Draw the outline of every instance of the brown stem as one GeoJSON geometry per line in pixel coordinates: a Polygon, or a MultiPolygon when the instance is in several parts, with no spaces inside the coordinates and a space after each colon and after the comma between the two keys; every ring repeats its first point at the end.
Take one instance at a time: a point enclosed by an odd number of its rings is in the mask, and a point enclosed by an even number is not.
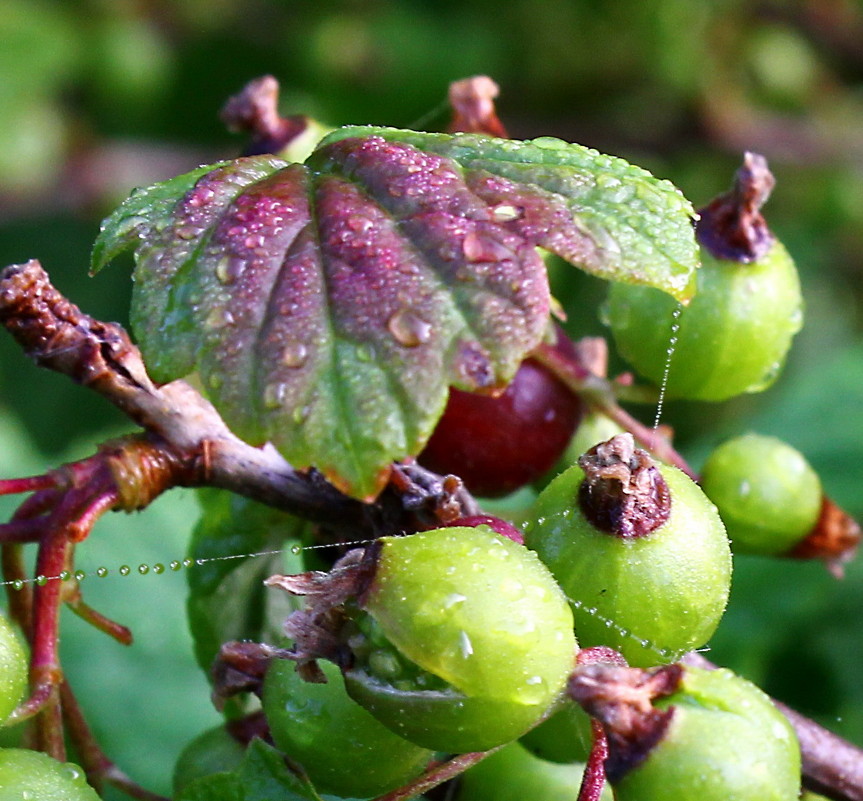
{"type": "Polygon", "coordinates": [[[532,352],[531,357],[544,364],[564,383],[574,392],[580,395],[590,408],[605,415],[631,433],[640,444],[662,461],[676,467],[693,479],[697,478],[696,474],[686,461],[657,430],[649,428],[634,418],[617,404],[612,383],[603,377],[594,374],[578,362],[566,357],[550,345],[542,343],[532,352]]]}

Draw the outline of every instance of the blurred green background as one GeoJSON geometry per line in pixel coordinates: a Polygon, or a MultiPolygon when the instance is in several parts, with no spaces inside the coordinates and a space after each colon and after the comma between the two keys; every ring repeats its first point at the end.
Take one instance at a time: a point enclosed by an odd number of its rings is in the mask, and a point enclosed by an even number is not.
{"type": "MultiPolygon", "coordinates": [[[[863,4],[857,1],[693,2],[689,0],[333,0],[329,2],[258,0],[0,0],[0,265],[39,257],[63,292],[96,317],[126,322],[130,285],[128,259],[90,280],[86,273],[89,248],[101,220],[132,188],[238,152],[242,143],[218,122],[219,107],[250,79],[269,72],[280,80],[284,113],[306,113],[331,124],[362,123],[441,129],[449,118],[444,100],[449,81],[484,72],[500,83],[499,112],[514,138],[554,135],[622,156],[676,182],[697,206],[727,187],[745,149],[767,155],[779,183],[767,210],[771,224],[798,260],[807,301],[807,321],[780,380],[766,393],[720,405],[670,403],[664,416],[696,466],[719,439],[749,429],[779,435],[805,451],[836,501],[863,518],[863,319],[863,4]]],[[[89,581],[84,594],[100,608],[134,627],[140,643],[126,651],[69,618],[64,624],[69,673],[110,753],[137,779],[164,793],[177,747],[214,719],[204,681],[194,667],[183,615],[183,580],[150,575],[89,581]]],[[[818,565],[738,559],[731,608],[715,640],[712,656],[849,738],[863,745],[863,633],[858,624],[863,601],[863,569],[856,562],[838,583],[818,565]]],[[[4,475],[18,475],[90,453],[94,443],[125,427],[118,414],[99,398],[29,364],[8,337],[0,337],[0,464],[4,475]]],[[[175,492],[138,517],[110,516],[80,551],[80,568],[181,559],[195,508],[190,496],[175,492]]],[[[568,272],[557,277],[556,291],[568,309],[573,333],[604,333],[595,311],[605,292],[600,283],[568,272]]]]}

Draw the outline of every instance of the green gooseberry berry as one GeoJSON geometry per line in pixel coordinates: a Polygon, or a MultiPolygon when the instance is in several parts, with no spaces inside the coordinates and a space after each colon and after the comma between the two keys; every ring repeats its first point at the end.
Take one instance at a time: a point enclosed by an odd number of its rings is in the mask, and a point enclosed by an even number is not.
{"type": "Polygon", "coordinates": [[[801,292],[796,267],[783,245],[770,233],[759,211],[772,186],[772,178],[762,158],[749,153],[733,190],[702,209],[696,235],[701,243],[702,264],[697,273],[695,296],[684,309],[666,293],[648,287],[616,283],[610,287],[605,314],[620,354],[643,376],[660,385],[668,365],[667,397],[717,401],[767,388],[779,374],[794,335],[801,328],[803,316],[801,292]],[[678,314],[676,334],[671,330],[678,314]]]}
{"type": "Polygon", "coordinates": [[[98,794],[87,782],[84,772],[80,767],[71,763],[62,763],[43,753],[25,749],[9,748],[0,750],[0,787],[3,799],[34,799],[34,801],[100,801],[98,794]]]}
{"type": "Polygon", "coordinates": [[[407,536],[382,538],[373,577],[359,602],[358,626],[365,631],[362,648],[355,645],[354,665],[344,673],[348,693],[397,734],[426,747],[452,753],[486,750],[515,739],[538,722],[559,697],[574,663],[576,648],[570,609],[554,578],[533,552],[483,526],[443,528],[407,536]]]}
{"type": "Polygon", "coordinates": [[[22,699],[27,688],[28,676],[28,663],[26,650],[19,636],[11,623],[5,615],[0,614],[0,724],[5,721],[22,699]]]}
{"type": "Polygon", "coordinates": [[[423,772],[435,753],[412,743],[395,734],[347,695],[339,668],[328,662],[320,662],[327,683],[311,683],[303,680],[290,660],[274,659],[267,670],[263,688],[263,708],[275,745],[292,760],[301,765],[315,786],[321,791],[359,798],[381,795],[407,783],[423,772]]]}
{"type": "MultiPolygon", "coordinates": [[[[677,673],[646,713],[637,712],[626,721],[633,726],[628,732],[597,708],[592,711],[604,724],[609,741],[609,755],[605,771],[613,786],[616,801],[641,801],[660,798],[667,801],[795,801],[799,797],[801,777],[801,753],[792,725],[761,690],[726,669],[710,670],[687,666],[673,665],[655,670],[653,679],[662,678],[658,672],[677,673]]],[[[596,686],[596,674],[590,678],[596,686]]]]}
{"type": "Polygon", "coordinates": [[[709,455],[702,472],[701,485],[705,493],[717,506],[735,551],[743,553],[768,554],[783,554],[789,551],[812,530],[819,517],[822,503],[822,490],[818,476],[801,453],[777,438],[755,434],[747,434],[724,442],[709,455]]]}
{"type": "Polygon", "coordinates": [[[674,660],[711,637],[724,611],[730,587],[731,555],[724,528],[715,507],[692,480],[675,468],[654,461],[645,451],[635,448],[631,434],[621,434],[595,447],[556,479],[538,497],[531,520],[525,527],[525,542],[551,570],[572,604],[577,636],[582,647],[606,645],[620,652],[631,665],[648,666],[674,660]]]}
{"type": "MultiPolygon", "coordinates": [[[[519,742],[514,742],[492,754],[465,772],[460,778],[455,801],[523,801],[526,797],[538,801],[573,801],[578,792],[584,770],[584,763],[558,764],[541,759],[531,753],[519,742]]],[[[601,801],[613,801],[610,786],[606,784],[600,797],[601,801]]]]}

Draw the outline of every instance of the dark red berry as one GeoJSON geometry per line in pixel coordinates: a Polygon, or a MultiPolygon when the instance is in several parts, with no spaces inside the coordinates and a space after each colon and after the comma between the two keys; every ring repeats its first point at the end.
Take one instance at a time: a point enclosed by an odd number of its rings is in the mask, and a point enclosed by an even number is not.
{"type": "Polygon", "coordinates": [[[471,492],[481,496],[502,496],[531,482],[551,469],[564,451],[582,415],[582,405],[578,397],[544,367],[533,360],[526,360],[520,367],[512,381],[501,395],[492,397],[451,389],[447,407],[419,460],[421,464],[439,473],[452,473],[461,477],[471,492]]]}

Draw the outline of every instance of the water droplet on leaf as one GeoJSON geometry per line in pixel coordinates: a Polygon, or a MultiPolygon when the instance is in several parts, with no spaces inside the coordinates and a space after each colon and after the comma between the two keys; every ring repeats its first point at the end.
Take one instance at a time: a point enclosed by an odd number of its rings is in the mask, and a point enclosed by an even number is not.
{"type": "Polygon", "coordinates": [[[285,346],[282,353],[282,363],[287,367],[296,369],[300,368],[306,363],[308,356],[308,349],[302,342],[292,342],[285,346]]]}
{"type": "Polygon", "coordinates": [[[391,316],[387,323],[387,328],[398,343],[406,347],[416,347],[429,341],[432,333],[432,325],[409,309],[402,309],[391,316]]]}

